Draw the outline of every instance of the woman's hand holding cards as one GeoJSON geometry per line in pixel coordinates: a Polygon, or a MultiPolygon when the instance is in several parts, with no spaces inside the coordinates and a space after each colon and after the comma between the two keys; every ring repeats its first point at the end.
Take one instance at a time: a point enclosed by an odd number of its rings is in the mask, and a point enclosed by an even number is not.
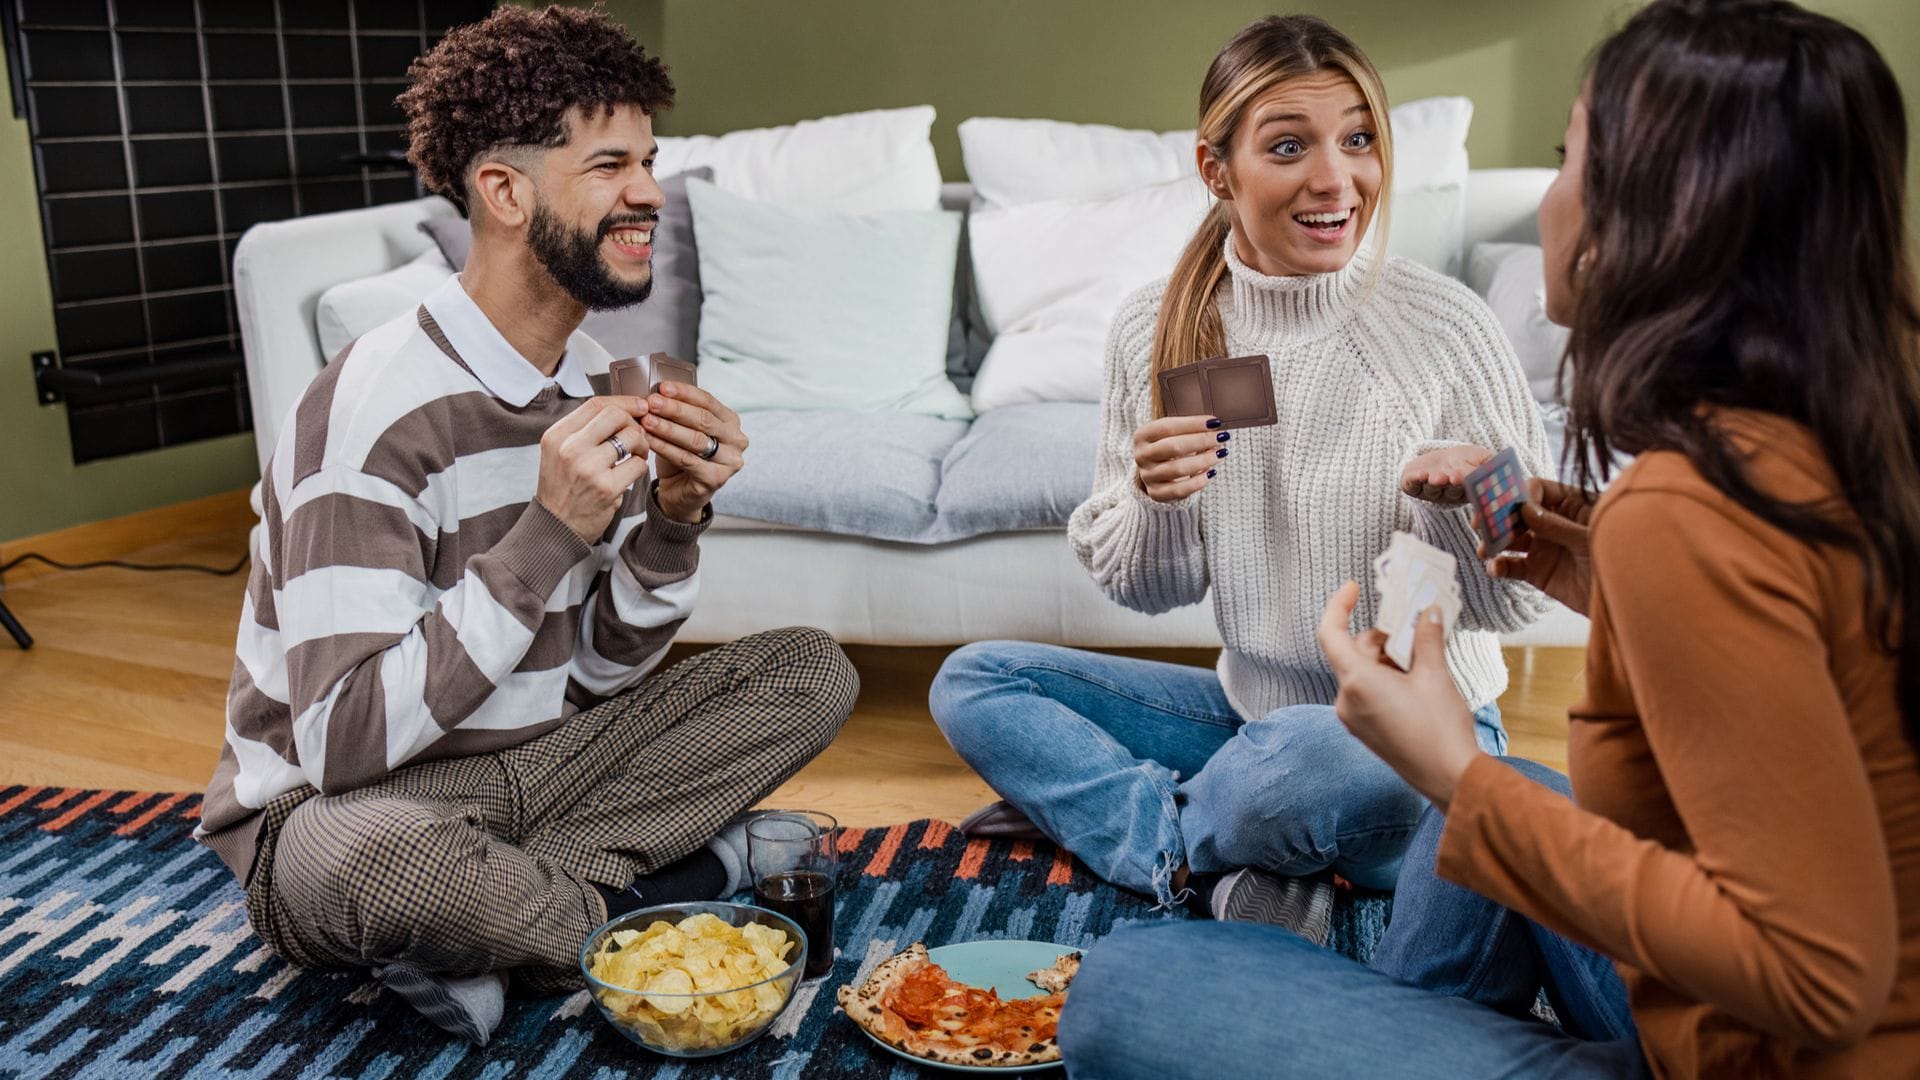
{"type": "Polygon", "coordinates": [[[1349,580],[1328,600],[1316,638],[1340,686],[1334,706],[1341,720],[1355,736],[1444,813],[1461,775],[1481,752],[1475,737],[1473,714],[1456,689],[1446,661],[1446,629],[1436,607],[1422,614],[1415,635],[1411,667],[1403,672],[1383,656],[1385,634],[1371,627],[1355,637],[1349,630],[1360,586],[1349,580]]]}
{"type": "Polygon", "coordinates": [[[1132,446],[1139,486],[1148,496],[1157,502],[1175,502],[1203,489],[1214,475],[1216,464],[1227,456],[1228,432],[1217,430],[1220,421],[1206,416],[1169,416],[1146,422],[1133,433],[1132,446]]]}
{"type": "MultiPolygon", "coordinates": [[[[1527,528],[1517,534],[1502,556],[1487,561],[1488,576],[1526,582],[1577,612],[1588,614],[1591,586],[1589,524],[1593,508],[1592,496],[1578,488],[1539,478],[1528,479],[1530,500],[1518,508],[1527,528]]],[[[1479,529],[1478,510],[1473,524],[1479,529]]],[[[1480,553],[1485,557],[1484,543],[1480,553]]]]}

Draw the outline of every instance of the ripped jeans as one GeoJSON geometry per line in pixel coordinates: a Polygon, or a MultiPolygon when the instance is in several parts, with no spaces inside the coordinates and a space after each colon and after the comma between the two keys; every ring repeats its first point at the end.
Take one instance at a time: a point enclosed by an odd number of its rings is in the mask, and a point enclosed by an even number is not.
{"type": "MultiPolygon", "coordinates": [[[[1199,874],[1253,866],[1291,877],[1330,868],[1359,886],[1390,889],[1427,803],[1342,726],[1330,705],[1298,705],[1244,723],[1230,705],[1214,670],[1106,655],[1058,646],[997,641],[971,644],[949,655],[930,691],[930,710],[951,745],[998,793],[1103,879],[1171,905],[1173,872],[1183,863],[1199,874]]],[[[1507,739],[1495,704],[1475,712],[1478,741],[1489,753],[1503,753],[1507,739]]]]}

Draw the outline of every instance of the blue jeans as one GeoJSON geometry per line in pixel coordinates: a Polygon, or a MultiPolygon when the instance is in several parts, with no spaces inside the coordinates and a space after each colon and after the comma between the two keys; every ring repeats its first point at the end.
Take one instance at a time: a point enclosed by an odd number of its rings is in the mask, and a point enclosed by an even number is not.
{"type": "MultiPolygon", "coordinates": [[[[1060,1040],[1070,1077],[1097,1080],[1177,1076],[1429,1078],[1589,1077],[1622,1080],[1649,1077],[1621,982],[1611,962],[1480,896],[1439,879],[1433,871],[1444,820],[1429,810],[1408,851],[1395,895],[1392,921],[1370,968],[1319,948],[1286,930],[1262,925],[1200,922],[1121,930],[1088,952],[1061,1021],[1060,1040]],[[1544,990],[1561,1023],[1560,1029],[1527,1015],[1539,990],[1544,990]]],[[[1543,767],[1509,759],[1516,768],[1565,793],[1565,780],[1543,767]]]]}
{"type": "MultiPolygon", "coordinates": [[[[1105,880],[1172,904],[1172,875],[1183,863],[1201,874],[1252,866],[1293,877],[1330,868],[1362,887],[1391,888],[1426,802],[1345,729],[1330,706],[1301,704],[1243,723],[1210,669],[1099,654],[1057,646],[1014,642],[981,642],[958,649],[946,660],[929,693],[932,715],[953,747],[1000,795],[1105,880]]],[[[1496,705],[1475,713],[1481,746],[1498,754],[1507,742],[1496,705]]]]}

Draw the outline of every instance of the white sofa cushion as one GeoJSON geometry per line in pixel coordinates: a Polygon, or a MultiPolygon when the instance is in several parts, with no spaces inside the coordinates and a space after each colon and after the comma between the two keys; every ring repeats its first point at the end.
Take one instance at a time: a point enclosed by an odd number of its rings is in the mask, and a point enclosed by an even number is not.
{"type": "Polygon", "coordinates": [[[938,207],[941,179],[929,133],[936,111],[929,105],[831,116],[778,127],[736,131],[717,136],[660,136],[654,172],[661,177],[704,166],[713,168],[714,183],[725,192],[800,210],[850,213],[902,209],[932,209],[938,207]]]}
{"type": "Polygon", "coordinates": [[[437,247],[431,247],[412,260],[384,273],[335,285],[321,295],[316,307],[315,322],[323,357],[329,363],[349,344],[362,334],[414,308],[455,271],[437,247]]]}
{"type": "MultiPolygon", "coordinates": [[[[979,197],[969,223],[970,253],[981,312],[994,341],[971,389],[976,412],[1037,401],[1098,401],[1105,336],[1120,301],[1135,289],[1169,272],[1209,203],[1195,167],[1193,130],[1158,133],[1044,120],[974,118],[959,125],[964,158],[979,197]]],[[[1468,160],[1465,145],[1473,108],[1466,97],[1420,99],[1391,109],[1396,159],[1388,250],[1444,273],[1459,274],[1468,160]]]]}
{"type": "Polygon", "coordinates": [[[1528,244],[1484,243],[1476,245],[1467,260],[1466,283],[1485,299],[1515,350],[1535,399],[1545,407],[1557,404],[1555,381],[1570,332],[1548,320],[1544,308],[1543,252],[1540,246],[1528,244]]]}
{"type": "Polygon", "coordinates": [[[901,210],[861,214],[806,213],[729,194],[696,178],[687,184],[694,217],[703,293],[698,341],[701,384],[734,409],[886,410],[967,419],[973,414],[945,374],[960,214],[941,210],[901,210]]]}

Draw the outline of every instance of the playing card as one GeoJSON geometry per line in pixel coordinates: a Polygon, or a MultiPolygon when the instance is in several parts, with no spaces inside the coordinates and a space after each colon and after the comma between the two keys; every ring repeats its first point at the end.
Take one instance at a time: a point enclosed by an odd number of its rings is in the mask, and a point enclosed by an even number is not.
{"type": "Polygon", "coordinates": [[[1517,534],[1526,528],[1519,508],[1530,499],[1526,472],[1515,450],[1508,446],[1472,472],[1467,479],[1466,489],[1477,511],[1486,556],[1490,558],[1507,549],[1517,534]]]}
{"type": "Polygon", "coordinates": [[[1403,532],[1396,532],[1387,551],[1374,560],[1376,590],[1379,597],[1374,626],[1387,635],[1385,653],[1402,669],[1411,668],[1413,640],[1420,615],[1429,607],[1439,606],[1446,630],[1450,632],[1462,605],[1455,557],[1403,532]]]}
{"type": "Polygon", "coordinates": [[[1214,357],[1161,372],[1157,375],[1165,416],[1211,416],[1219,419],[1224,430],[1277,424],[1277,407],[1273,395],[1270,358],[1263,354],[1238,357],[1214,357]]]}
{"type": "Polygon", "coordinates": [[[691,363],[662,352],[657,352],[649,356],[651,372],[648,385],[650,393],[658,389],[660,382],[671,381],[690,386],[697,386],[697,367],[691,363]]]}

